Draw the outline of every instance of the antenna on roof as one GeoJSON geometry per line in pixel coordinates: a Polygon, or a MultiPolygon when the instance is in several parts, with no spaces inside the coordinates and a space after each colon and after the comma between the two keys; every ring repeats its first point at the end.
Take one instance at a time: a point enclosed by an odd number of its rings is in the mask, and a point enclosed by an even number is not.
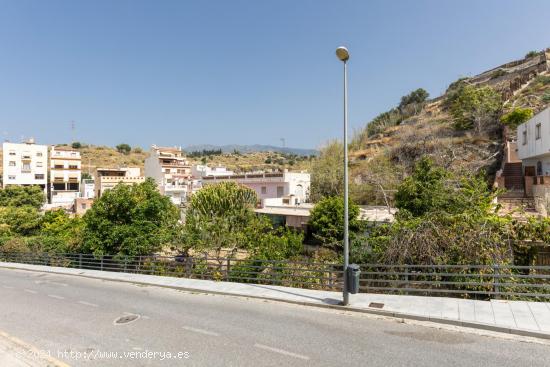
{"type": "Polygon", "coordinates": [[[71,143],[75,142],[75,122],[73,119],[71,122],[71,141],[72,139],[71,143]]]}

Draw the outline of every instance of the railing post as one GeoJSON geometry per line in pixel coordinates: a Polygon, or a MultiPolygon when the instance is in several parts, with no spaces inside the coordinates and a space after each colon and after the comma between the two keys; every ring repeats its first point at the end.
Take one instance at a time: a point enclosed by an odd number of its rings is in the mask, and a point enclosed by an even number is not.
{"type": "MultiPolygon", "coordinates": [[[[405,287],[406,289],[410,288],[409,285],[409,274],[408,265],[405,265],[404,272],[405,270],[405,287]]],[[[407,294],[408,296],[409,292],[407,289],[405,292],[406,296],[407,294]]]]}
{"type": "Polygon", "coordinates": [[[82,269],[82,254],[79,254],[79,269],[82,269]]]}
{"type": "Polygon", "coordinates": [[[102,253],[100,263],[100,270],[103,271],[104,256],[102,253]]]}
{"type": "Polygon", "coordinates": [[[229,277],[230,271],[230,261],[231,261],[229,257],[227,258],[226,271],[226,281],[229,281],[230,275],[229,277]]]}
{"type": "Polygon", "coordinates": [[[499,273],[499,266],[495,264],[493,266],[493,290],[495,293],[494,297],[495,299],[499,299],[501,298],[499,292],[500,292],[500,288],[498,284],[500,278],[498,277],[499,273]]]}

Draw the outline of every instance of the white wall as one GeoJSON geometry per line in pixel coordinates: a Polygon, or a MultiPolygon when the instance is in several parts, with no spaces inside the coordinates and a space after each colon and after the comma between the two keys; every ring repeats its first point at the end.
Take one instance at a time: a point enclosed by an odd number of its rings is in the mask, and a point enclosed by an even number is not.
{"type": "Polygon", "coordinates": [[[48,147],[45,145],[41,145],[22,143],[21,144],[4,142],[3,145],[3,187],[10,185],[43,185],[45,192],[47,183],[48,157],[48,147]],[[29,172],[22,172],[23,164],[29,164],[29,172]],[[23,156],[30,156],[30,161],[22,160],[23,156]],[[36,178],[36,175],[42,175],[43,178],[36,178]]]}
{"type": "MultiPolygon", "coordinates": [[[[517,139],[518,157],[523,161],[529,158],[542,156],[545,155],[550,155],[550,106],[526,122],[518,126],[517,131],[517,139]],[[541,125],[541,131],[539,140],[536,137],[536,126],[540,123],[541,125]],[[526,132],[527,140],[525,143],[524,139],[524,132],[526,132]]],[[[524,161],[524,166],[526,166],[524,161]]]]}

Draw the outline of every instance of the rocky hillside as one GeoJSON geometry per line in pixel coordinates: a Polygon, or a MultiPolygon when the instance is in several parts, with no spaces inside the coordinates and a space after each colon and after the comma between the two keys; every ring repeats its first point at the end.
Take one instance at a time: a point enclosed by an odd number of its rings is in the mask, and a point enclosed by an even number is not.
{"type": "MultiPolygon", "coordinates": [[[[419,103],[409,103],[415,92],[403,97],[399,106],[378,116],[353,138],[351,146],[352,172],[353,183],[360,184],[373,183],[389,192],[409,173],[416,160],[423,156],[430,156],[439,164],[449,169],[476,172],[483,168],[491,177],[499,167],[503,148],[502,125],[499,118],[502,114],[519,107],[530,108],[536,113],[550,103],[550,49],[539,52],[531,52],[523,59],[510,62],[472,77],[464,78],[452,83],[445,94],[436,98],[419,103]],[[469,86],[495,92],[499,95],[499,109],[489,121],[485,121],[479,128],[458,128],[451,104],[460,86],[469,86]]],[[[360,202],[370,200],[361,193],[355,193],[355,199],[360,202]]]]}

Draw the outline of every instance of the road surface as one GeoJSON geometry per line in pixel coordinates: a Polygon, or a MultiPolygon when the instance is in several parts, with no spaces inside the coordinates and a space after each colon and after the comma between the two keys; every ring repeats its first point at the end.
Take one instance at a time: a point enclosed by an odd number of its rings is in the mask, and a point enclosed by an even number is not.
{"type": "Polygon", "coordinates": [[[281,303],[215,295],[196,294],[174,290],[61,275],[5,269],[0,269],[0,330],[33,345],[39,350],[72,366],[393,366],[484,366],[513,367],[550,365],[550,345],[434,328],[417,324],[400,323],[394,320],[377,318],[371,316],[281,303]]]}

